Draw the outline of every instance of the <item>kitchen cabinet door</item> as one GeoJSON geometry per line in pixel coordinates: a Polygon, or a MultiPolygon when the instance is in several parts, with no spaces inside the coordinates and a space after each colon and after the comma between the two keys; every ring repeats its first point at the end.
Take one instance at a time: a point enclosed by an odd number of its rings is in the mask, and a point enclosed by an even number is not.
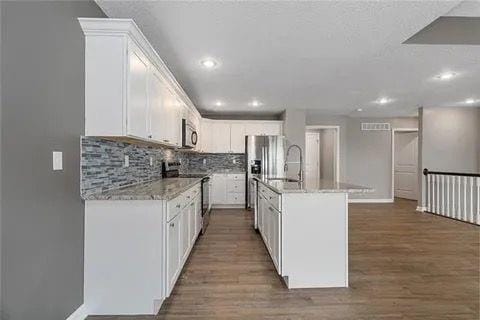
{"type": "Polygon", "coordinates": [[[196,198],[189,204],[188,208],[188,212],[189,230],[189,247],[192,246],[196,238],[196,217],[195,206],[196,198]]]}
{"type": "Polygon", "coordinates": [[[226,204],[227,202],[227,176],[224,174],[215,174],[213,175],[212,184],[212,203],[215,204],[226,204]]]}
{"type": "Polygon", "coordinates": [[[211,121],[204,118],[201,122],[201,136],[200,134],[201,150],[203,152],[213,152],[213,147],[211,137],[211,121]]]}
{"type": "Polygon", "coordinates": [[[230,129],[230,148],[231,152],[236,153],[245,153],[245,124],[243,123],[232,123],[230,129]]]}
{"type": "Polygon", "coordinates": [[[173,287],[175,283],[180,264],[180,217],[180,213],[170,221],[167,226],[167,236],[168,240],[167,253],[167,261],[168,287],[169,293],[173,287]]]}
{"type": "Polygon", "coordinates": [[[280,257],[280,213],[272,207],[269,207],[271,212],[271,256],[278,273],[280,273],[280,263],[279,265],[280,257]]]}
{"type": "Polygon", "coordinates": [[[282,124],[273,122],[264,122],[262,126],[262,134],[269,135],[282,135],[282,124]]]}
{"type": "Polygon", "coordinates": [[[132,44],[128,49],[128,73],[127,112],[127,135],[142,138],[148,138],[149,132],[148,124],[149,122],[148,113],[147,85],[148,73],[149,68],[148,61],[141,51],[132,44]]]}
{"type": "Polygon", "coordinates": [[[189,220],[189,206],[186,206],[179,215],[181,215],[180,220],[180,241],[181,247],[180,256],[180,260],[183,261],[185,260],[187,256],[189,251],[188,250],[190,246],[190,238],[189,227],[190,229],[189,220]]]}
{"type": "Polygon", "coordinates": [[[226,122],[220,121],[213,121],[211,124],[211,138],[212,152],[217,153],[228,153],[231,151],[230,144],[230,124],[226,122]]]}
{"type": "Polygon", "coordinates": [[[201,204],[202,199],[202,195],[200,193],[195,200],[195,237],[198,236],[199,233],[202,227],[202,202],[201,204]]]}
{"type": "Polygon", "coordinates": [[[165,87],[159,74],[156,70],[152,69],[150,73],[149,80],[149,87],[148,94],[150,122],[150,137],[155,140],[160,142],[168,138],[168,127],[166,119],[167,119],[168,115],[165,105],[165,99],[164,95],[167,89],[165,87]]]}

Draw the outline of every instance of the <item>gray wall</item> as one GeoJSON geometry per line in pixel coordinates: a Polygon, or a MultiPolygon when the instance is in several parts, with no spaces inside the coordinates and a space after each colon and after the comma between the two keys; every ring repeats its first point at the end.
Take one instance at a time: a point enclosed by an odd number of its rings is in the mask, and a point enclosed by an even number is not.
{"type": "Polygon", "coordinates": [[[363,195],[351,195],[351,198],[380,199],[387,199],[391,198],[391,132],[387,131],[361,131],[361,122],[386,122],[390,123],[392,128],[418,128],[418,120],[416,117],[408,118],[355,118],[344,116],[331,116],[317,115],[313,113],[307,113],[307,125],[334,125],[340,127],[340,181],[362,185],[374,188],[375,192],[363,195]]]}
{"type": "MultiPolygon", "coordinates": [[[[305,133],[306,115],[304,110],[286,110],[282,115],[282,119],[284,122],[283,128],[283,132],[286,137],[288,145],[297,144],[302,148],[302,154],[305,159],[305,133]]],[[[293,163],[288,165],[287,176],[293,178],[298,178],[299,165],[293,163]]],[[[292,149],[291,153],[287,160],[287,161],[292,162],[298,162],[299,159],[298,150],[292,149]]]]}
{"type": "Polygon", "coordinates": [[[80,153],[79,140],[84,128],[84,37],[76,17],[103,17],[103,13],[94,2],[1,2],[1,13],[2,27],[1,34],[2,116],[1,121],[2,137],[1,181],[2,203],[1,239],[2,251],[2,301],[4,317],[10,320],[48,320],[65,319],[83,303],[83,242],[84,206],[80,198],[80,153]],[[52,150],[64,151],[63,171],[52,171],[52,150]]]}
{"type": "MultiPolygon", "coordinates": [[[[421,168],[428,168],[429,170],[463,172],[479,172],[480,152],[480,107],[474,108],[423,108],[422,113],[421,141],[421,151],[422,157],[421,168]]],[[[422,190],[424,187],[424,179],[422,179],[422,190]]],[[[422,191],[422,198],[424,197],[424,192],[422,191]]]]}

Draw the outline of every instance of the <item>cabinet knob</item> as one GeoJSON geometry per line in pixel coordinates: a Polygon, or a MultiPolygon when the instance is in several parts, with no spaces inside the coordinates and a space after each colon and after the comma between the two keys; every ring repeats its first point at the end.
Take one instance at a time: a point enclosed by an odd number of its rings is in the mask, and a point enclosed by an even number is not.
{"type": "Polygon", "coordinates": [[[179,204],[177,204],[176,207],[179,208],[182,206],[179,204]]]}
{"type": "Polygon", "coordinates": [[[190,196],[187,196],[187,199],[190,199],[190,196]]]}
{"type": "Polygon", "coordinates": [[[194,205],[194,202],[193,202],[189,205],[192,206],[194,205]]]}
{"type": "Polygon", "coordinates": [[[268,209],[273,212],[273,208],[269,206],[268,209]]]}
{"type": "Polygon", "coordinates": [[[175,223],[170,223],[170,227],[174,227],[175,225],[175,223]]]}
{"type": "Polygon", "coordinates": [[[152,135],[148,135],[148,138],[152,138],[152,135]]]}

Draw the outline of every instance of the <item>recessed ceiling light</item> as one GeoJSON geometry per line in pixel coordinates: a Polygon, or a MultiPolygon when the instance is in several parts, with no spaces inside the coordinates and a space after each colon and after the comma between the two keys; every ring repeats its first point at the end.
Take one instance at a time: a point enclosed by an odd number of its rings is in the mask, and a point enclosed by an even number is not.
{"type": "Polygon", "coordinates": [[[215,68],[218,64],[214,59],[210,58],[206,58],[206,59],[200,61],[200,63],[203,67],[207,69],[211,69],[215,68]]]}
{"type": "Polygon", "coordinates": [[[476,102],[476,100],[472,98],[468,98],[470,99],[466,99],[465,102],[467,104],[472,104],[476,102]]]}
{"type": "Polygon", "coordinates": [[[218,107],[223,106],[223,102],[219,101],[216,101],[215,103],[215,107],[216,106],[218,107]]]}
{"type": "Polygon", "coordinates": [[[364,110],[361,108],[357,108],[356,110],[357,112],[361,112],[364,110]]]}
{"type": "Polygon", "coordinates": [[[438,79],[443,80],[449,80],[456,76],[456,73],[452,72],[445,72],[437,76],[438,79]]]}
{"type": "Polygon", "coordinates": [[[381,97],[383,98],[379,98],[376,102],[379,104],[383,105],[391,102],[392,100],[392,99],[385,97],[381,97]]]}
{"type": "Polygon", "coordinates": [[[261,104],[262,103],[257,100],[253,100],[250,104],[250,106],[255,107],[259,107],[261,104]]]}

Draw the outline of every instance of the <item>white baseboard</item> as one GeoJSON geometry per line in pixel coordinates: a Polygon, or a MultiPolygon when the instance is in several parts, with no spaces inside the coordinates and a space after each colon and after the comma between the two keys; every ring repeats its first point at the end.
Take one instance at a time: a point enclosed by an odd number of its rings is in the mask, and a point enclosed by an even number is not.
{"type": "Polygon", "coordinates": [[[428,209],[425,207],[421,206],[417,206],[416,211],[420,212],[424,212],[428,209]]]}
{"type": "Polygon", "coordinates": [[[395,202],[390,198],[384,199],[351,199],[351,198],[347,200],[349,201],[347,202],[352,203],[391,203],[395,202]]]}
{"type": "Polygon", "coordinates": [[[66,320],[83,320],[87,318],[88,314],[86,306],[83,304],[75,310],[66,320]]]}

